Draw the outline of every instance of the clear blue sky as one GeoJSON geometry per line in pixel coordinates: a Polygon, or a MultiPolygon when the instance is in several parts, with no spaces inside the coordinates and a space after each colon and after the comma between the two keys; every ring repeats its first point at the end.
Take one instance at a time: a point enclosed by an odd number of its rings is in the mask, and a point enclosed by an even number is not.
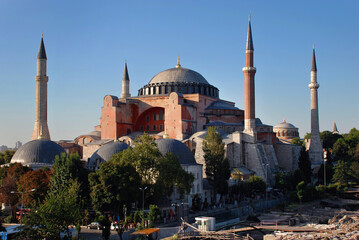
{"type": "Polygon", "coordinates": [[[245,45],[249,11],[252,17],[252,28],[255,54],[256,80],[256,114],[265,124],[276,125],[285,119],[299,128],[301,137],[310,130],[310,93],[309,89],[312,46],[315,41],[318,71],[320,130],[331,130],[335,120],[340,132],[347,132],[354,127],[359,128],[359,0],[333,1],[324,0],[312,1],[240,1],[236,0],[218,1],[187,0],[177,1],[162,0],[122,1],[64,0],[60,1],[38,0],[1,0],[0,5],[0,143],[12,147],[17,140],[27,143],[31,137],[35,116],[35,93],[36,57],[43,31],[48,60],[48,123],[52,140],[71,139],[91,131],[98,123],[104,95],[109,94],[120,96],[124,62],[127,57],[130,80],[131,95],[137,95],[137,90],[148,83],[155,74],[176,65],[177,55],[181,57],[181,65],[201,73],[209,82],[220,89],[220,98],[235,102],[237,107],[244,109],[243,76],[242,70],[245,60],[245,45]]]}

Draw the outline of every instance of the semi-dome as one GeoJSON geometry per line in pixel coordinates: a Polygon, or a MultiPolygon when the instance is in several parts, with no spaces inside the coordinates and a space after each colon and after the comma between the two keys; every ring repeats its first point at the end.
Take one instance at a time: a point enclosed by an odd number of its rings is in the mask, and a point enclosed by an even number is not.
{"type": "Polygon", "coordinates": [[[172,92],[175,92],[183,94],[196,94],[196,93],[217,98],[219,97],[219,92],[217,88],[209,84],[207,80],[199,73],[190,69],[182,68],[178,61],[178,65],[174,68],[168,69],[159,73],[153,77],[149,83],[139,90],[138,94],[139,96],[158,95],[168,94],[172,92]]]}
{"type": "Polygon", "coordinates": [[[155,140],[156,143],[160,152],[164,155],[170,152],[172,152],[178,159],[180,164],[187,165],[197,165],[197,164],[193,155],[190,149],[183,143],[177,140],[173,139],[166,138],[164,139],[159,139],[155,140]]]}
{"type": "Polygon", "coordinates": [[[45,166],[50,166],[54,163],[55,155],[61,155],[61,153],[65,153],[65,150],[59,145],[52,141],[44,139],[39,139],[37,140],[33,140],[25,144],[18,149],[15,153],[11,160],[11,163],[22,163],[22,164],[36,169],[45,166]]]}
{"type": "Polygon", "coordinates": [[[114,141],[116,142],[111,142],[104,145],[97,150],[91,157],[89,161],[89,165],[92,166],[96,167],[99,163],[104,162],[110,160],[110,159],[114,154],[119,153],[124,150],[128,148],[128,145],[122,142],[114,141]]]}

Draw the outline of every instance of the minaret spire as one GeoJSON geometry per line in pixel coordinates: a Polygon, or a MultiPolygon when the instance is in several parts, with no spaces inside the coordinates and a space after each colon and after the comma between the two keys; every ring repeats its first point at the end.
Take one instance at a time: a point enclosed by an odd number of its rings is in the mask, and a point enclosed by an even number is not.
{"type": "Polygon", "coordinates": [[[249,13],[248,29],[247,38],[246,46],[246,50],[254,50],[253,45],[252,36],[251,25],[251,21],[250,23],[251,17],[249,13]]]}
{"type": "Polygon", "coordinates": [[[31,140],[35,140],[40,138],[42,139],[46,139],[50,140],[50,135],[47,122],[47,85],[48,81],[47,70],[47,59],[43,37],[43,33],[42,35],[39,50],[37,56],[37,75],[35,76],[36,86],[36,95],[35,118],[35,123],[31,140]]]}
{"type": "Polygon", "coordinates": [[[310,88],[311,96],[311,138],[309,150],[309,157],[311,161],[314,168],[317,168],[318,164],[320,165],[323,158],[323,149],[322,144],[320,139],[319,124],[318,98],[318,94],[317,92],[319,85],[317,82],[317,69],[316,64],[314,44],[313,45],[312,61],[311,72],[311,82],[308,87],[310,88]]]}
{"type": "Polygon", "coordinates": [[[336,123],[334,121],[333,132],[331,133],[335,134],[339,134],[339,131],[338,131],[336,123]]]}
{"type": "Polygon", "coordinates": [[[122,91],[121,98],[126,98],[131,96],[129,92],[129,82],[130,82],[127,66],[127,61],[125,58],[125,65],[122,81],[122,91]]]}
{"type": "Polygon", "coordinates": [[[37,57],[37,59],[47,59],[45,48],[43,39],[43,35],[42,33],[41,41],[37,57]]]}
{"type": "Polygon", "coordinates": [[[244,112],[244,119],[245,123],[244,130],[249,133],[253,133],[254,136],[255,128],[255,83],[254,79],[256,71],[256,69],[253,64],[254,52],[252,36],[250,17],[249,14],[248,29],[246,47],[246,64],[243,69],[244,77],[244,103],[245,107],[244,112]]]}
{"type": "Polygon", "coordinates": [[[178,56],[176,68],[181,68],[180,61],[180,57],[178,56]]]}
{"type": "Polygon", "coordinates": [[[313,42],[313,47],[312,60],[311,71],[317,71],[316,60],[315,55],[315,51],[314,44],[313,42]]]}

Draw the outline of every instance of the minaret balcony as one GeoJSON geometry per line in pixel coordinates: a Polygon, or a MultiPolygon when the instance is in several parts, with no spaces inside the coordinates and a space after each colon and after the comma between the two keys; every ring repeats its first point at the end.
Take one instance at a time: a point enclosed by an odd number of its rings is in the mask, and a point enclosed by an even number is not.
{"type": "Polygon", "coordinates": [[[243,67],[242,71],[243,69],[243,73],[245,71],[252,72],[256,72],[256,68],[254,67],[243,67]]]}
{"type": "Polygon", "coordinates": [[[317,83],[311,83],[307,86],[311,89],[318,89],[319,88],[319,84],[317,83]]]}

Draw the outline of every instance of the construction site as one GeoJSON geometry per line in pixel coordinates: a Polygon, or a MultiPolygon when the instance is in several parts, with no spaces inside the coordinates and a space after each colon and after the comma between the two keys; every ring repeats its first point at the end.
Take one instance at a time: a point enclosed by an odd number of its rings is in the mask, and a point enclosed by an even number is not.
{"type": "Polygon", "coordinates": [[[220,224],[222,226],[218,228],[214,217],[206,217],[196,218],[196,224],[189,224],[183,221],[182,226],[177,234],[172,237],[166,239],[196,240],[200,239],[207,240],[247,239],[258,240],[262,239],[267,240],[284,240],[301,239],[306,240],[333,239],[337,240],[342,239],[359,239],[359,200],[346,201],[347,199],[337,199],[325,199],[305,204],[293,206],[289,206],[281,211],[275,209],[266,213],[248,217],[246,220],[240,220],[236,222],[230,221],[226,225],[220,224]]]}

